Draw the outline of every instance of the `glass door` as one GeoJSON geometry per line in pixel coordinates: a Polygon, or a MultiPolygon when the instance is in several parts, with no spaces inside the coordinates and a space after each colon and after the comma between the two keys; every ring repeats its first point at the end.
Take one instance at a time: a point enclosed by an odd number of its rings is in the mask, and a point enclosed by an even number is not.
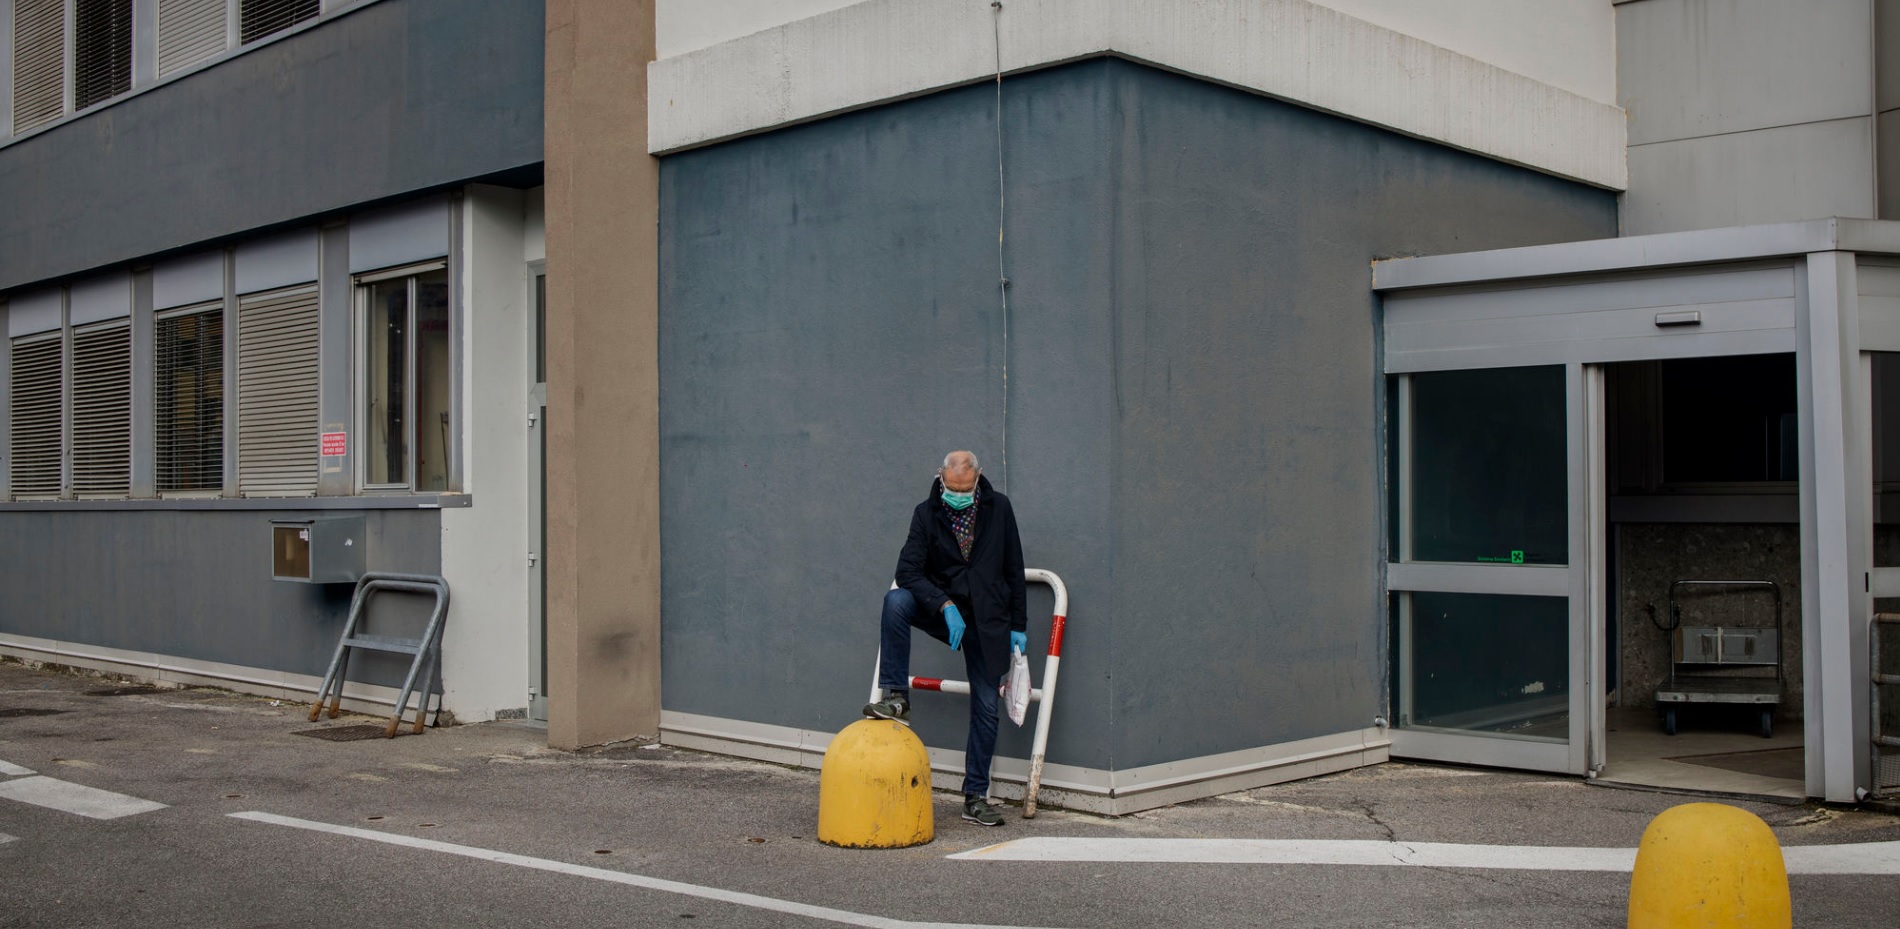
{"type": "Polygon", "coordinates": [[[1589,725],[1601,708],[1588,705],[1590,667],[1602,650],[1591,646],[1593,544],[1588,493],[1597,378],[1595,370],[1572,364],[1397,374],[1389,377],[1390,554],[1386,583],[1391,613],[1392,754],[1396,756],[1583,774],[1588,767],[1589,725]]]}

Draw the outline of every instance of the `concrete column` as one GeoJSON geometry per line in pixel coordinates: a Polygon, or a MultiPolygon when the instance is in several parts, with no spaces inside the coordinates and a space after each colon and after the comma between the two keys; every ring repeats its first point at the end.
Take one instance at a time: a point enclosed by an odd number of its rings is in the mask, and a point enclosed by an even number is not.
{"type": "Polygon", "coordinates": [[[654,0],[549,0],[547,7],[545,126],[548,381],[547,540],[547,636],[550,746],[572,748],[657,734],[660,709],[657,291],[658,161],[647,154],[647,66],[655,56],[654,0]]]}

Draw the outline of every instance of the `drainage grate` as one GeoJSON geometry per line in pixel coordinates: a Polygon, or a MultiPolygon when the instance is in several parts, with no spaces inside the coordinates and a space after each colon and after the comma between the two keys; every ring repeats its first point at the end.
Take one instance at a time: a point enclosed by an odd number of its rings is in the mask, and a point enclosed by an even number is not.
{"type": "Polygon", "coordinates": [[[291,734],[337,742],[385,738],[386,726],[382,724],[362,724],[319,728],[315,729],[296,731],[291,734]]]}
{"type": "Polygon", "coordinates": [[[69,712],[65,710],[33,708],[16,708],[12,709],[0,709],[0,718],[40,717],[63,714],[69,712]]]}
{"type": "Polygon", "coordinates": [[[167,688],[140,685],[87,691],[88,696],[108,697],[155,694],[168,692],[167,688]]]}

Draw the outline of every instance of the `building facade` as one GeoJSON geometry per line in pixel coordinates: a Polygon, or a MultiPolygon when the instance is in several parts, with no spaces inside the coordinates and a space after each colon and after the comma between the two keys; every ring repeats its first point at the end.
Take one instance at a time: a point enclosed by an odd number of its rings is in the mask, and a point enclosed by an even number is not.
{"type": "MultiPolygon", "coordinates": [[[[1779,717],[1804,750],[1798,792],[1840,800],[1878,786],[1866,654],[1883,532],[1875,509],[1882,361],[1816,335],[1815,319],[1871,319],[1882,271],[1827,277],[1815,268],[1884,267],[1889,33],[1900,23],[1882,0],[1433,0],[969,0],[455,3],[444,0],[0,0],[7,114],[0,143],[0,291],[7,327],[0,543],[0,654],[292,694],[313,691],[349,602],[343,591],[270,579],[272,521],[362,516],[373,569],[441,573],[453,587],[441,704],[462,719],[543,718],[559,748],[637,738],[809,765],[861,704],[877,655],[873,620],[913,506],[944,450],[968,446],[1017,507],[1029,561],[1066,581],[1071,615],[1044,792],[1075,808],[1120,812],[1406,756],[1600,775],[1617,764],[1605,714],[1653,710],[1671,643],[1649,619],[1673,580],[1737,573],[1776,580],[1786,593],[1779,717]],[[1650,318],[1698,312],[1691,338],[1650,318]]],[[[961,710],[919,699],[915,721],[942,772],[960,770],[961,710]]],[[[1029,735],[1005,726],[998,794],[1021,790],[1029,735]]],[[[372,666],[352,698],[374,707],[400,669],[372,666]]],[[[1031,651],[1047,644],[1049,596],[1032,588],[1031,651]]],[[[955,676],[953,657],[919,652],[918,674],[955,676]]]]}

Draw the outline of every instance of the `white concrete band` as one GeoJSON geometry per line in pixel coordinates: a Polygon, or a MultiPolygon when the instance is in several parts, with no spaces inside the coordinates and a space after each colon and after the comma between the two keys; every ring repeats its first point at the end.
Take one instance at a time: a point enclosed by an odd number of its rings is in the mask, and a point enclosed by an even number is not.
{"type": "Polygon", "coordinates": [[[1120,56],[1285,100],[1556,175],[1620,191],[1627,183],[1625,113],[1620,109],[1303,0],[1205,0],[1190,4],[1157,4],[1128,0],[1012,0],[997,14],[987,3],[932,0],[870,0],[649,64],[649,150],[658,155],[992,78],[999,62],[1007,74],[1100,55],[1120,56]]]}

